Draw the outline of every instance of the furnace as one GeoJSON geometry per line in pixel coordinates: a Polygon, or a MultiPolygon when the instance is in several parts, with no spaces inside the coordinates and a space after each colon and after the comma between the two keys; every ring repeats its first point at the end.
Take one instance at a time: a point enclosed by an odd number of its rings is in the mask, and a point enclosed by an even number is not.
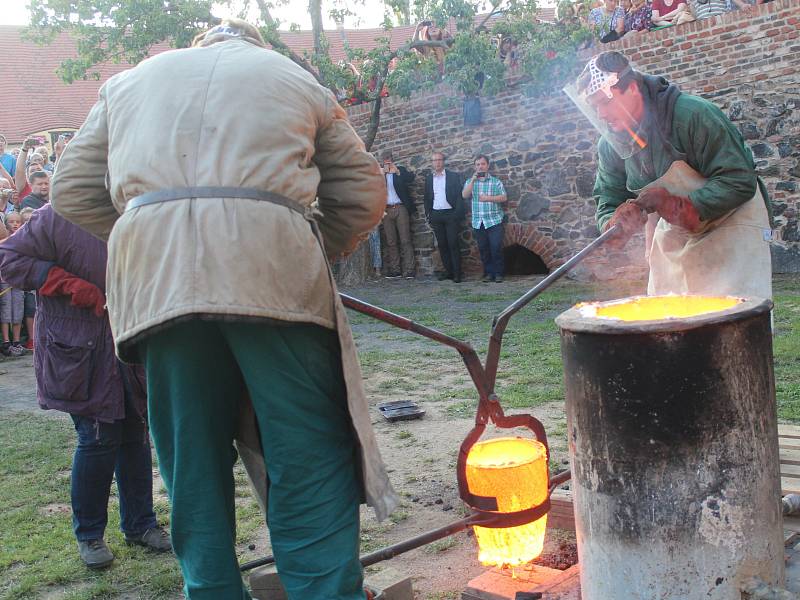
{"type": "Polygon", "coordinates": [[[580,305],[558,316],[564,365],[569,447],[583,600],[740,600],[742,580],[754,575],[774,585],[783,583],[783,551],[777,427],[770,319],[770,300],[669,296],[580,305]]]}

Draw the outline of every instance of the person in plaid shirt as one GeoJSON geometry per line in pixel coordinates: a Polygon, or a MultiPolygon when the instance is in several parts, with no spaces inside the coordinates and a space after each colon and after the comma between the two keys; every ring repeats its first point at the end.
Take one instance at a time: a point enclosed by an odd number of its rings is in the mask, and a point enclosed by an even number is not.
{"type": "Polygon", "coordinates": [[[506,192],[502,183],[499,179],[489,174],[490,162],[487,156],[481,154],[474,160],[475,172],[466,182],[462,192],[463,199],[472,199],[472,225],[474,236],[477,241],[484,269],[483,282],[495,281],[499,283],[503,281],[504,263],[503,259],[504,215],[503,203],[507,200],[506,192]]]}

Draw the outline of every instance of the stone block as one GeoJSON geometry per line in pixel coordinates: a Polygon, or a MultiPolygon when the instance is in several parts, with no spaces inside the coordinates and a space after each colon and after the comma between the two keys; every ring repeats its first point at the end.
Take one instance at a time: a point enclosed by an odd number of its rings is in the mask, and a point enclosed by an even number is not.
{"type": "MultiPolygon", "coordinates": [[[[396,569],[389,567],[365,576],[365,585],[375,592],[377,600],[413,600],[414,596],[411,578],[403,575],[396,569]]],[[[251,594],[254,600],[287,600],[287,595],[279,579],[275,565],[268,565],[252,571],[249,579],[251,590],[251,594]]]]}

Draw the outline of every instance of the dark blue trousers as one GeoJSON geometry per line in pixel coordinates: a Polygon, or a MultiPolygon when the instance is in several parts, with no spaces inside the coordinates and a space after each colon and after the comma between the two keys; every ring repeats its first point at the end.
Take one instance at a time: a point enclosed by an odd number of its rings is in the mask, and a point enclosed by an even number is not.
{"type": "Polygon", "coordinates": [[[486,229],[483,224],[479,229],[473,228],[473,232],[477,242],[481,259],[485,274],[493,278],[503,276],[504,272],[503,247],[504,229],[503,223],[499,223],[486,229]]]}
{"type": "Polygon", "coordinates": [[[124,419],[109,423],[100,422],[93,418],[71,415],[78,437],[78,443],[74,455],[72,469],[71,496],[73,515],[73,528],[78,542],[102,538],[107,524],[107,510],[112,478],[116,474],[119,497],[121,529],[125,534],[136,536],[157,525],[153,508],[152,489],[152,462],[148,431],[145,420],[131,407],[126,404],[126,415],[124,419]]]}

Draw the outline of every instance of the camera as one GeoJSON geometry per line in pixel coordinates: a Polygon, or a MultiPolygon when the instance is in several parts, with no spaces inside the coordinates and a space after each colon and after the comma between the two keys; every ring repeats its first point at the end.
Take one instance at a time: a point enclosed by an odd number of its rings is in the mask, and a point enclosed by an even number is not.
{"type": "Polygon", "coordinates": [[[12,197],[15,190],[10,188],[3,188],[5,189],[0,189],[0,199],[10,200],[12,197]]]}
{"type": "Polygon", "coordinates": [[[479,178],[483,178],[487,176],[487,172],[486,172],[478,171],[480,172],[476,172],[476,177],[479,178]]]}

